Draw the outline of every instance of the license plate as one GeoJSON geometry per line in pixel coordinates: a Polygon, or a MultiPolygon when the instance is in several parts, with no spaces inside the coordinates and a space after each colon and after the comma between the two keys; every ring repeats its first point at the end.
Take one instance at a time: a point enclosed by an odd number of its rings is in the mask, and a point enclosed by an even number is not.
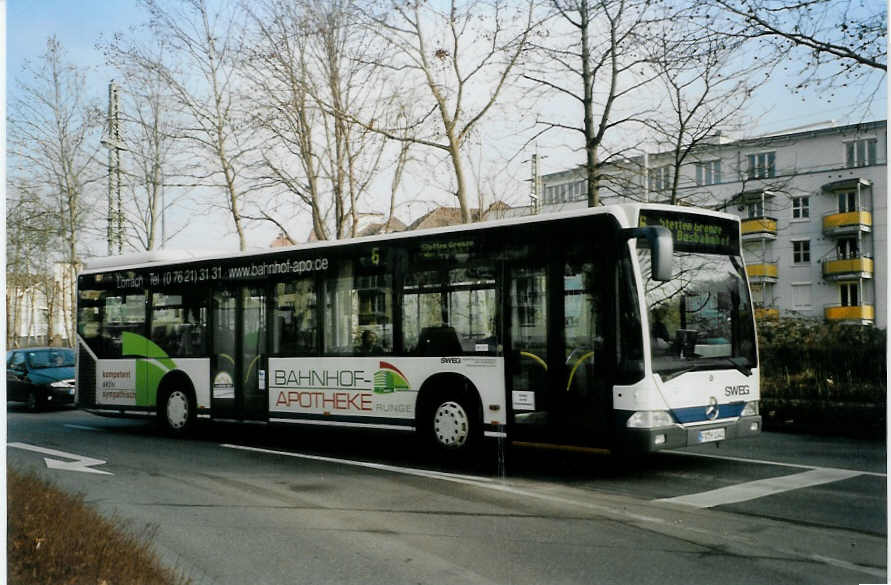
{"type": "Polygon", "coordinates": [[[725,439],[725,435],[726,433],[725,428],[719,428],[715,429],[711,429],[699,431],[698,436],[698,442],[703,443],[708,442],[719,441],[725,439]]]}

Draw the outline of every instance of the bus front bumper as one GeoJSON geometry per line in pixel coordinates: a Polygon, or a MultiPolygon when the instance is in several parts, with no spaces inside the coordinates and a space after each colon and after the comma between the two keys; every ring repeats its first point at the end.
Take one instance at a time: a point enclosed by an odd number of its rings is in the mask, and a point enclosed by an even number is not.
{"type": "Polygon", "coordinates": [[[678,425],[646,429],[642,428],[624,428],[620,434],[619,448],[621,451],[642,453],[695,446],[755,436],[761,434],[762,424],[762,416],[744,416],[737,419],[706,424],[682,426],[678,425]]]}

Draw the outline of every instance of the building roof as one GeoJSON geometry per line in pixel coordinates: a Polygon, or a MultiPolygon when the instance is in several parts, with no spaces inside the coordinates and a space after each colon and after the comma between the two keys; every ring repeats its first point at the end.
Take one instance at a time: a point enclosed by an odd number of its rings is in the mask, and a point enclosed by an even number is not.
{"type": "Polygon", "coordinates": [[[405,230],[407,226],[402,221],[395,217],[391,217],[388,221],[371,223],[357,233],[357,237],[375,235],[385,233],[401,231],[405,230]]]}
{"type": "MultiPolygon", "coordinates": [[[[416,220],[408,227],[408,230],[415,230],[449,226],[463,224],[463,220],[460,207],[455,207],[439,206],[416,220]]],[[[475,222],[490,219],[496,219],[501,217],[511,207],[502,201],[496,201],[481,213],[479,209],[471,209],[471,221],[475,222]]]]}

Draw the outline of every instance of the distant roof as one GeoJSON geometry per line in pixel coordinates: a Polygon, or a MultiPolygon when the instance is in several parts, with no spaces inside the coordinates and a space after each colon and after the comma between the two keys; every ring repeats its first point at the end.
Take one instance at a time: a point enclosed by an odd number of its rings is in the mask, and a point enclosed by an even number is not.
{"type": "MultiPolygon", "coordinates": [[[[441,206],[436,208],[414,221],[407,229],[412,230],[426,229],[456,225],[464,223],[460,207],[451,207],[441,206]]],[[[504,202],[499,200],[494,202],[480,214],[480,210],[476,209],[470,209],[471,221],[475,222],[491,219],[497,219],[502,217],[504,212],[512,208],[504,202]]]]}
{"type": "Polygon", "coordinates": [[[365,236],[376,235],[382,233],[396,232],[405,230],[406,226],[402,221],[395,217],[393,217],[384,222],[378,222],[367,225],[365,228],[360,230],[357,234],[358,237],[365,236]]]}

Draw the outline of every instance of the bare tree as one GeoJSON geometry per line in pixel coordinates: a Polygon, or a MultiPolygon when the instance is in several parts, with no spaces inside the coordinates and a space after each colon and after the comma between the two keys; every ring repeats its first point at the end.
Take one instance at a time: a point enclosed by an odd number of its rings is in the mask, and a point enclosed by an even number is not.
{"type": "Polygon", "coordinates": [[[599,206],[602,169],[610,157],[602,155],[607,134],[622,125],[643,120],[651,109],[649,105],[641,105],[637,111],[619,108],[633,95],[656,78],[657,74],[649,65],[650,57],[644,49],[644,41],[649,33],[651,3],[643,0],[552,0],[554,30],[567,29],[568,33],[555,32],[535,48],[544,58],[540,72],[531,71],[524,76],[554,96],[567,98],[580,107],[582,124],[578,125],[570,119],[539,120],[545,131],[560,129],[578,133],[582,136],[586,159],[587,198],[589,206],[599,206]]]}
{"type": "MultiPolygon", "coordinates": [[[[672,154],[669,176],[669,204],[677,204],[680,199],[679,190],[683,168],[697,157],[698,152],[709,148],[740,114],[755,89],[766,81],[763,76],[752,75],[756,66],[737,60],[740,44],[696,27],[683,26],[687,22],[683,11],[669,15],[664,21],[669,25],[656,30],[649,44],[651,52],[650,60],[664,86],[667,103],[667,115],[650,117],[644,124],[656,133],[656,144],[665,145],[672,154]]],[[[700,166],[701,181],[710,169],[700,166]]]]}
{"type": "MultiPolygon", "coordinates": [[[[166,192],[170,179],[180,173],[175,167],[177,125],[182,123],[177,102],[170,92],[169,87],[159,69],[130,61],[110,58],[111,62],[122,74],[120,90],[123,100],[120,113],[122,128],[122,146],[131,170],[125,173],[130,204],[124,210],[128,244],[135,249],[152,250],[165,245],[166,241],[183,228],[169,230],[166,224],[166,212],[178,198],[166,192]]],[[[164,43],[159,41],[153,48],[152,63],[163,63],[166,57],[164,43]]],[[[117,56],[113,44],[102,46],[109,57],[117,56]]]]}
{"type": "Polygon", "coordinates": [[[809,0],[794,2],[779,0],[705,0],[696,4],[695,14],[703,26],[728,38],[749,40],[757,44],[752,51],[758,60],[772,67],[780,65],[787,69],[790,62],[801,63],[796,77],[786,84],[794,91],[800,91],[812,84],[832,86],[864,83],[878,72],[878,79],[873,92],[881,88],[887,69],[887,3],[856,0],[809,0]],[[797,54],[797,59],[789,57],[797,54]]]}
{"type": "MultiPolygon", "coordinates": [[[[52,272],[48,267],[59,242],[59,235],[55,226],[56,213],[46,197],[34,191],[20,179],[8,186],[6,226],[6,299],[7,343],[8,347],[18,347],[22,341],[19,333],[24,331],[24,340],[32,339],[36,336],[35,326],[38,321],[37,310],[40,305],[52,306],[57,290],[53,285],[52,272]]],[[[51,332],[54,312],[47,312],[51,332]]]]}
{"type": "Polygon", "coordinates": [[[524,53],[533,24],[533,4],[515,5],[499,0],[452,1],[442,6],[420,0],[410,0],[406,2],[388,2],[381,11],[366,10],[367,24],[391,49],[386,65],[402,79],[394,88],[396,96],[401,93],[405,111],[413,111],[403,127],[388,127],[385,121],[364,119],[362,126],[398,141],[404,141],[438,150],[448,156],[455,179],[454,191],[465,223],[471,221],[463,147],[467,138],[493,109],[515,72],[515,67],[524,53]],[[410,100],[416,101],[415,107],[409,108],[410,100]]]}
{"type": "MultiPolygon", "coordinates": [[[[55,229],[61,243],[61,254],[57,259],[75,268],[80,264],[84,234],[91,221],[94,200],[89,188],[104,175],[97,160],[101,116],[97,108],[87,101],[84,71],[66,62],[64,49],[54,37],[49,37],[45,52],[37,63],[26,65],[24,71],[31,79],[27,82],[19,82],[20,94],[10,102],[9,129],[10,174],[28,185],[33,193],[42,193],[46,198],[46,206],[53,210],[55,229]]],[[[72,311],[75,304],[74,287],[69,283],[70,298],[63,300],[67,309],[72,311]]],[[[71,318],[68,333],[69,341],[74,339],[73,322],[71,318]]]]}
{"type": "Polygon", "coordinates": [[[123,67],[141,68],[147,78],[157,77],[165,84],[177,108],[186,117],[173,135],[184,147],[180,152],[191,156],[192,165],[182,171],[189,183],[214,188],[222,195],[219,206],[226,210],[232,221],[242,250],[247,247],[242,209],[252,186],[245,183],[244,174],[253,145],[248,143],[249,133],[237,101],[240,80],[238,66],[242,49],[241,36],[243,14],[234,0],[224,0],[209,7],[206,0],[177,0],[169,3],[162,0],[141,0],[150,15],[148,27],[155,37],[152,43],[129,40],[119,36],[105,48],[110,63],[123,67]],[[154,43],[162,44],[169,51],[160,59],[154,43]]]}
{"type": "MultiPolygon", "coordinates": [[[[248,9],[257,32],[257,40],[245,58],[245,74],[250,80],[255,106],[254,123],[268,134],[274,146],[259,149],[263,172],[259,178],[277,191],[275,199],[298,203],[310,211],[314,236],[318,239],[339,238],[357,233],[360,199],[366,193],[381,164],[384,151],[383,138],[358,125],[347,115],[377,117],[386,105],[378,96],[378,50],[368,32],[357,26],[355,11],[348,2],[267,0],[263,5],[248,9]]],[[[259,218],[272,222],[293,242],[283,219],[274,215],[267,204],[258,210],[259,218]]]]}

